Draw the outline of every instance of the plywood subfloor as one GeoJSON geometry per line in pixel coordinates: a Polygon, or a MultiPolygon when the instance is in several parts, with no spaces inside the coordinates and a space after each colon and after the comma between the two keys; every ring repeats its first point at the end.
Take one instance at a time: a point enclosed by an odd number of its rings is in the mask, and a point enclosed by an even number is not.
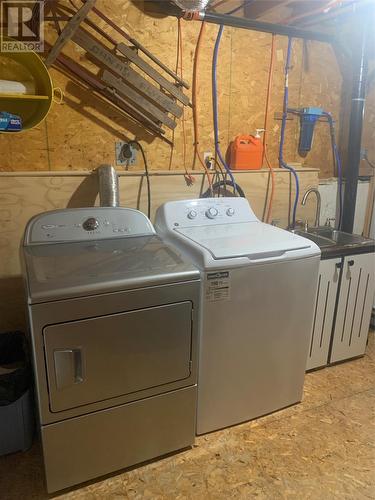
{"type": "MultiPolygon", "coordinates": [[[[306,379],[304,400],[301,404],[258,420],[198,438],[194,448],[135,469],[118,474],[60,495],[59,499],[202,499],[206,500],[243,499],[366,499],[375,498],[375,354],[374,333],[372,332],[367,352],[363,358],[308,374],[306,379]]],[[[44,493],[42,463],[39,447],[35,445],[31,452],[0,458],[0,499],[42,499],[48,496],[44,493]]]]}

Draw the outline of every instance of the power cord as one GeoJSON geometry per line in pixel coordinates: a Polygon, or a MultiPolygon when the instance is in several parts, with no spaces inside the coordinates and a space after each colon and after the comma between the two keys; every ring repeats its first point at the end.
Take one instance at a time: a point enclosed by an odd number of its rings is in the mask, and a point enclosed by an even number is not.
{"type": "Polygon", "coordinates": [[[147,190],[148,198],[147,213],[149,219],[151,215],[151,191],[149,174],[149,170],[146,156],[144,150],[142,146],[138,141],[134,140],[128,142],[128,146],[133,145],[137,147],[141,152],[143,158],[145,174],[146,178],[147,190]]]}

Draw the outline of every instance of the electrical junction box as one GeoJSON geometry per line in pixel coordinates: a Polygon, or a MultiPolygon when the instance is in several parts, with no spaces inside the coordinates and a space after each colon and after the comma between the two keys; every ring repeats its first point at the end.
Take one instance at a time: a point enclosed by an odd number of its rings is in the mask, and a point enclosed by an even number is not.
{"type": "Polygon", "coordinates": [[[115,143],[116,165],[123,166],[133,166],[136,162],[136,149],[133,144],[129,144],[128,142],[122,141],[118,141],[115,143]]]}

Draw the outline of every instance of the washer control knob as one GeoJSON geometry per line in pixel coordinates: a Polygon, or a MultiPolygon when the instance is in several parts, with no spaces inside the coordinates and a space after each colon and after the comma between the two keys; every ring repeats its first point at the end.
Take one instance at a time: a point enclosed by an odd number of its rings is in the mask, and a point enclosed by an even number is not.
{"type": "Polygon", "coordinates": [[[218,214],[218,210],[214,207],[209,207],[206,212],[206,216],[211,219],[214,219],[218,214]]]}
{"type": "Polygon", "coordinates": [[[99,222],[96,218],[92,217],[90,217],[83,222],[82,226],[84,230],[88,231],[92,231],[96,230],[99,226],[99,222]]]}
{"type": "Polygon", "coordinates": [[[226,212],[227,216],[231,216],[230,217],[234,215],[235,213],[234,209],[232,208],[228,208],[226,212]]]}
{"type": "Polygon", "coordinates": [[[192,220],[193,219],[195,219],[197,215],[197,212],[194,210],[190,210],[188,213],[187,217],[192,220]]]}

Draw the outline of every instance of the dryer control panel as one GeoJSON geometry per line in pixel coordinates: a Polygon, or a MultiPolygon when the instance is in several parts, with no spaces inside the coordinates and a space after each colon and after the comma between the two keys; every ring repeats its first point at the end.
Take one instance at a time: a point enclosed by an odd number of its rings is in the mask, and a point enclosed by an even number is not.
{"type": "Polygon", "coordinates": [[[150,221],[142,212],[133,209],[116,207],[93,207],[90,208],[64,209],[43,213],[34,217],[27,225],[24,240],[24,245],[58,242],[86,241],[95,240],[112,239],[118,237],[155,235],[155,231],[150,221]]]}
{"type": "Polygon", "coordinates": [[[235,198],[230,197],[226,198],[205,198],[193,200],[189,200],[168,202],[158,209],[156,220],[158,221],[163,220],[163,224],[170,229],[181,227],[188,227],[247,222],[259,222],[248,202],[245,198],[235,198]]]}

